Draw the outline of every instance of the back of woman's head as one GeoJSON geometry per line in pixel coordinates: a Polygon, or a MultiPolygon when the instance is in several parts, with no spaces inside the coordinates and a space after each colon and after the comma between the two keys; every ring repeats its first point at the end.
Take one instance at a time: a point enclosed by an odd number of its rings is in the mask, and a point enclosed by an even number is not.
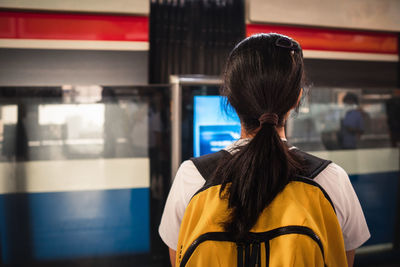
{"type": "Polygon", "coordinates": [[[234,48],[228,59],[225,72],[224,85],[221,89],[221,94],[226,97],[239,116],[244,131],[253,138],[230,157],[221,162],[214,177],[216,179],[222,179],[221,196],[229,198],[230,217],[223,223],[225,230],[231,232],[239,239],[244,238],[256,222],[260,214],[263,210],[285,186],[299,169],[299,161],[291,153],[277,132],[277,128],[283,127],[289,111],[297,105],[301,93],[304,74],[302,52],[298,43],[287,36],[272,34],[258,34],[245,39],[234,48]]]}
{"type": "Polygon", "coordinates": [[[231,105],[234,107],[246,129],[251,131],[259,127],[258,119],[264,112],[272,112],[277,114],[279,118],[279,126],[284,123],[284,117],[291,108],[296,105],[301,89],[303,78],[303,61],[301,49],[297,42],[285,36],[277,34],[258,34],[245,39],[236,46],[231,53],[228,59],[225,72],[224,86],[222,88],[222,95],[226,96],[231,105]]]}

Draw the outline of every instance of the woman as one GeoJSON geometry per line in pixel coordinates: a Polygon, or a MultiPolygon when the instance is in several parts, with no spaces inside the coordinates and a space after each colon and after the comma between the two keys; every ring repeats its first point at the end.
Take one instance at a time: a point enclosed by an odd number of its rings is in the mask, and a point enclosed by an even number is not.
{"type": "MultiPolygon", "coordinates": [[[[244,238],[256,223],[262,213],[301,169],[303,163],[286,143],[284,125],[291,110],[296,108],[301,97],[304,77],[302,49],[299,44],[287,36],[272,33],[254,35],[240,42],[232,51],[227,62],[221,94],[226,97],[237,113],[241,121],[241,139],[225,149],[232,155],[221,160],[214,179],[222,179],[220,197],[228,200],[229,216],[223,223],[224,230],[234,234],[237,239],[244,238]]],[[[348,265],[352,267],[355,249],[363,244],[370,236],[361,207],[347,175],[343,169],[332,162],[315,177],[314,181],[324,188],[333,202],[343,236],[348,265]]],[[[160,236],[169,247],[172,265],[175,266],[175,260],[179,230],[184,213],[191,198],[204,184],[205,180],[191,161],[185,161],[179,168],[167,200],[159,230],[160,236]]]]}

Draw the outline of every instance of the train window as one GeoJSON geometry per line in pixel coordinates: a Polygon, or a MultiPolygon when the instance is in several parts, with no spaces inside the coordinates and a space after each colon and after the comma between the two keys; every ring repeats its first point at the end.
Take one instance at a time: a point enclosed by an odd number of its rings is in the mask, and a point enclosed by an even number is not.
{"type": "Polygon", "coordinates": [[[390,115],[386,111],[386,106],[389,99],[392,99],[392,90],[376,89],[369,89],[319,88],[314,88],[312,92],[304,99],[301,107],[298,112],[294,112],[288,122],[287,127],[287,135],[293,144],[300,146],[304,149],[309,151],[371,148],[388,147],[391,145],[390,136],[390,130],[388,127],[388,119],[390,115]]]}
{"type": "Polygon", "coordinates": [[[30,266],[44,262],[52,266],[82,264],[89,261],[93,265],[108,263],[115,266],[124,261],[128,266],[139,265],[148,266],[167,259],[166,251],[157,234],[157,228],[170,184],[169,86],[92,86],[26,87],[0,87],[0,227],[2,264],[30,266]]]}

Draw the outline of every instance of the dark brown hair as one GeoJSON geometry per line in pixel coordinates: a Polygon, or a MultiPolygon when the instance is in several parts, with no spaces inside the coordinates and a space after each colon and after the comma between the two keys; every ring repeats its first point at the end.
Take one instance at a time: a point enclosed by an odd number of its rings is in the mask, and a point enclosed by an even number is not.
{"type": "Polygon", "coordinates": [[[260,116],[266,113],[276,114],[278,116],[277,127],[284,126],[285,115],[298,103],[304,78],[302,50],[297,42],[286,36],[272,33],[254,35],[245,39],[234,48],[228,58],[224,76],[224,84],[221,91],[236,111],[246,132],[255,135],[248,143],[240,147],[236,153],[222,161],[214,175],[214,179],[222,179],[222,184],[220,196],[228,198],[230,217],[223,223],[225,230],[232,233],[238,239],[244,238],[256,222],[261,213],[287,184],[299,169],[300,164],[298,159],[289,151],[287,146],[281,139],[273,123],[259,123],[260,116]]]}

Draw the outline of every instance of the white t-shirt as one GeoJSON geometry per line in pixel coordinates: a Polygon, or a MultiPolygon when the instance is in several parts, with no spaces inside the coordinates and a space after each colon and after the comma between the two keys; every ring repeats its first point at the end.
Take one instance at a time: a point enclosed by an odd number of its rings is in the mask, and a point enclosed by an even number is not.
{"type": "MultiPolygon", "coordinates": [[[[365,220],[363,212],[358,199],[347,174],[342,168],[334,163],[331,163],[317,176],[313,180],[323,187],[331,199],[334,205],[340,226],[342,230],[346,252],[360,247],[370,236],[369,230],[365,220]]],[[[180,225],[186,208],[192,196],[204,185],[205,181],[195,166],[192,161],[188,160],[183,162],[178,170],[168,196],[159,228],[159,234],[166,245],[173,250],[177,249],[178,238],[180,225]]],[[[246,141],[241,139],[224,149],[232,153],[236,147],[246,141]]]]}

